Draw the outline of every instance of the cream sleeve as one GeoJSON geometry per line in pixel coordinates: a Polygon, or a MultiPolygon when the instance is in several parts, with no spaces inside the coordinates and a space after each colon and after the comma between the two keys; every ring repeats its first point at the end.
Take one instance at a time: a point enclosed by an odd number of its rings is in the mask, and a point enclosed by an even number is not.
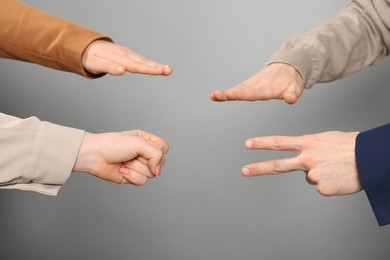
{"type": "Polygon", "coordinates": [[[16,189],[34,191],[49,195],[57,195],[58,191],[71,174],[81,144],[84,136],[85,131],[66,127],[42,121],[35,117],[24,119],[14,117],[0,113],[0,188],[5,189],[16,189]]]}

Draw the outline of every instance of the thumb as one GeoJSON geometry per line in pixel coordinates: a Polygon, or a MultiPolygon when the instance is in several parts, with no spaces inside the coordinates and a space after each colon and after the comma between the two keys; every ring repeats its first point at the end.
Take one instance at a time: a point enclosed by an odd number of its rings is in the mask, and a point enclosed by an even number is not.
{"type": "Polygon", "coordinates": [[[85,62],[84,68],[88,71],[94,74],[107,73],[114,76],[119,76],[124,74],[125,72],[125,68],[121,65],[119,64],[103,58],[95,56],[94,56],[87,60],[85,62]]]}
{"type": "Polygon", "coordinates": [[[298,99],[302,92],[301,88],[295,84],[290,84],[287,88],[283,94],[283,98],[286,103],[291,105],[296,103],[298,100],[298,99]]]}

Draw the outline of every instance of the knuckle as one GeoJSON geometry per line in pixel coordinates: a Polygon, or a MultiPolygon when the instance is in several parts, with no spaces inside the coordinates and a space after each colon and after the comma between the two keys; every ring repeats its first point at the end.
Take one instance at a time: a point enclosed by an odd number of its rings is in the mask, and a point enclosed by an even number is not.
{"type": "Polygon", "coordinates": [[[285,172],[283,170],[283,166],[281,162],[279,161],[274,161],[272,162],[272,166],[273,172],[276,174],[285,172]]]}
{"type": "Polygon", "coordinates": [[[158,149],[156,152],[156,158],[161,158],[159,159],[163,158],[163,156],[164,154],[162,150],[158,149]]]}
{"type": "Polygon", "coordinates": [[[316,164],[316,158],[312,156],[306,154],[306,153],[302,153],[298,155],[299,157],[299,163],[302,168],[306,170],[313,169],[315,164],[316,164]]]}
{"type": "Polygon", "coordinates": [[[165,142],[166,145],[163,147],[163,150],[165,154],[169,152],[170,148],[169,145],[165,142]]]}
{"type": "Polygon", "coordinates": [[[167,142],[165,142],[167,141],[161,138],[156,144],[156,145],[165,155],[169,150],[169,146],[167,142]]]}
{"type": "Polygon", "coordinates": [[[317,190],[322,196],[329,197],[334,195],[334,193],[330,187],[326,185],[324,185],[320,183],[320,184],[317,185],[317,190]]]}
{"type": "Polygon", "coordinates": [[[314,176],[313,171],[312,173],[311,171],[307,173],[306,178],[311,181],[314,182],[314,178],[313,174],[314,176]]]}
{"type": "Polygon", "coordinates": [[[320,172],[314,169],[307,172],[307,179],[316,184],[321,184],[319,183],[323,184],[323,182],[321,182],[321,176],[320,172]]]}
{"type": "Polygon", "coordinates": [[[315,185],[315,183],[309,178],[308,178],[307,174],[305,178],[305,179],[307,183],[311,185],[315,185]]]}
{"type": "Polygon", "coordinates": [[[309,172],[308,172],[306,176],[307,180],[313,183],[317,182],[316,181],[314,173],[311,171],[309,172]]]}
{"type": "Polygon", "coordinates": [[[272,138],[272,144],[275,150],[281,150],[283,146],[283,142],[281,137],[279,136],[275,136],[273,137],[272,138]]]}
{"type": "Polygon", "coordinates": [[[296,152],[295,162],[298,168],[303,171],[308,172],[310,168],[308,166],[306,162],[304,157],[302,156],[303,155],[298,153],[300,152],[296,152]]]}

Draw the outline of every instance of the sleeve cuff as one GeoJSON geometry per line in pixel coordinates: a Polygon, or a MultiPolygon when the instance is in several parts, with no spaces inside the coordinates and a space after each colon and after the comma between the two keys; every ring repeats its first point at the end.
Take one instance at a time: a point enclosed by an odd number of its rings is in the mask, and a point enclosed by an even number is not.
{"type": "Polygon", "coordinates": [[[75,72],[85,77],[90,79],[94,79],[102,77],[108,73],[106,73],[94,74],[86,70],[82,64],[82,58],[85,51],[88,47],[89,45],[95,41],[101,40],[109,42],[114,43],[114,42],[111,38],[103,36],[99,36],[101,37],[97,37],[89,39],[85,44],[84,42],[84,48],[80,57],[80,62],[78,71],[75,72]]]}
{"type": "Polygon", "coordinates": [[[273,55],[271,57],[267,62],[266,65],[269,65],[273,63],[285,63],[290,65],[294,67],[301,75],[304,81],[304,88],[310,88],[319,81],[317,76],[320,72],[318,65],[316,66],[317,63],[323,59],[317,51],[311,47],[307,45],[297,46],[296,41],[299,41],[298,36],[296,36],[285,42],[280,50],[273,55]]]}
{"type": "Polygon", "coordinates": [[[34,145],[31,166],[31,170],[27,171],[23,176],[25,182],[12,185],[8,188],[12,188],[31,191],[35,191],[43,194],[56,196],[59,190],[69,177],[71,173],[79,151],[84,135],[84,131],[82,130],[66,127],[46,122],[42,122],[37,135],[34,145]]]}
{"type": "Polygon", "coordinates": [[[355,147],[357,165],[360,179],[372,207],[377,220],[380,226],[385,225],[390,223],[390,124],[363,132],[358,135],[356,141],[356,149],[355,147]]]}

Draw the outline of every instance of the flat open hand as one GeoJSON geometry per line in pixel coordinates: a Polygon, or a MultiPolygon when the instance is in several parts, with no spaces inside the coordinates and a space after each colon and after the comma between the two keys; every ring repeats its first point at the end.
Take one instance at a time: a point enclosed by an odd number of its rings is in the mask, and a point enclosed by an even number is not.
{"type": "Polygon", "coordinates": [[[162,75],[166,76],[172,74],[172,67],[149,60],[126,48],[110,42],[101,40],[99,40],[91,43],[85,51],[82,57],[82,64],[87,71],[94,74],[108,73],[115,76],[123,75],[126,72],[153,75],[162,75]]]}
{"type": "Polygon", "coordinates": [[[267,66],[255,75],[236,86],[224,91],[217,90],[210,94],[210,98],[214,101],[224,102],[225,101],[252,101],[276,99],[284,99],[286,103],[291,104],[296,103],[304,88],[302,77],[295,68],[290,65],[282,63],[274,63],[267,66]]]}

